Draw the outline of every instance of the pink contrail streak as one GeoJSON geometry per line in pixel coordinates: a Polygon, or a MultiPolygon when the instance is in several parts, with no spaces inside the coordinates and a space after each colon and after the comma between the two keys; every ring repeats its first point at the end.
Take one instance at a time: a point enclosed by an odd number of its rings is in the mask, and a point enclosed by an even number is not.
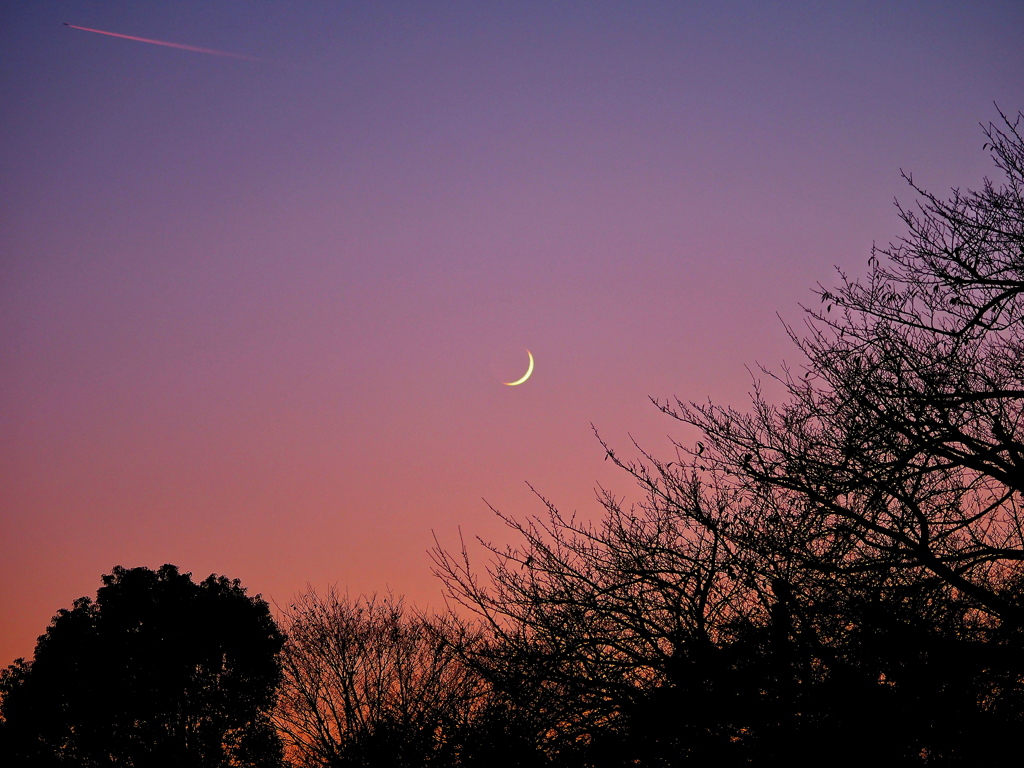
{"type": "Polygon", "coordinates": [[[252,61],[261,61],[257,57],[241,54],[166,41],[145,38],[73,25],[65,22],[64,25],[74,29],[156,45],[169,47],[217,56],[252,61]]]}

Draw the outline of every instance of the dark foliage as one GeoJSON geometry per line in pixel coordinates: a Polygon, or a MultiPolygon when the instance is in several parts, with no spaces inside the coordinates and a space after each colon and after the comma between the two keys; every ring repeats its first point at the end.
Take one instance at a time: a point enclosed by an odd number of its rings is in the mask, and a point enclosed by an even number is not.
{"type": "Polygon", "coordinates": [[[199,584],[170,564],[156,570],[117,567],[105,577],[94,601],[84,597],[57,613],[46,633],[39,638],[32,662],[20,660],[3,674],[1,742],[7,765],[42,766],[274,766],[280,763],[281,747],[268,717],[279,678],[277,655],[283,640],[263,599],[248,597],[239,582],[212,575],[199,584]]]}

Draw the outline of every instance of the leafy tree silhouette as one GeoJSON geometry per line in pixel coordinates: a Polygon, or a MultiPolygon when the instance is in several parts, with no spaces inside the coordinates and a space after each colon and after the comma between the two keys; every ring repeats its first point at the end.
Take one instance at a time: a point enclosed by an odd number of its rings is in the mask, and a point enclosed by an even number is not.
{"type": "Polygon", "coordinates": [[[171,564],[157,569],[116,567],[102,579],[95,601],[84,596],[56,614],[46,633],[39,638],[32,662],[18,661],[3,673],[0,745],[12,766],[275,766],[281,763],[280,742],[268,716],[280,675],[277,656],[283,641],[266,604],[259,596],[249,597],[238,581],[212,575],[198,584],[171,564]]]}

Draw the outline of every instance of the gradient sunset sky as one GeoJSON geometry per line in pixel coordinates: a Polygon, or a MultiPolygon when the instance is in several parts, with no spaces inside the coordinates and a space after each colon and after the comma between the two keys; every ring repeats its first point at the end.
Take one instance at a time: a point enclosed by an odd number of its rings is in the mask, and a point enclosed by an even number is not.
{"type": "Polygon", "coordinates": [[[527,482],[561,508],[596,516],[595,484],[630,498],[631,486],[604,456],[590,424],[624,456],[637,455],[629,437],[658,456],[689,436],[651,404],[649,397],[747,404],[755,364],[799,363],[782,323],[799,324],[815,283],[834,284],[836,266],[863,275],[873,240],[883,245],[903,232],[892,201],[914,202],[900,169],[934,192],[974,187],[994,173],[979,125],[1024,108],[1024,3],[1008,2],[549,2],[60,2],[3,4],[0,21],[0,667],[30,652],[55,611],[94,591],[112,566],[175,564],[199,577],[221,572],[282,606],[309,586],[405,594],[421,607],[444,605],[426,553],[434,540],[455,548],[459,535],[511,540],[483,500],[516,517],[543,511],[527,482]],[[234,58],[96,34],[65,24],[242,55],[234,58]],[[534,375],[518,388],[501,385],[525,373],[528,348],[537,359],[534,375]]]}

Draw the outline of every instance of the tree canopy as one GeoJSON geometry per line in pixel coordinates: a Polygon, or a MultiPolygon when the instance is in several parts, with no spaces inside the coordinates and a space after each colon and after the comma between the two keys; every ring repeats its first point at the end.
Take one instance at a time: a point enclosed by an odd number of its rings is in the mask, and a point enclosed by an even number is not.
{"type": "Polygon", "coordinates": [[[85,596],[55,615],[46,633],[39,638],[32,661],[19,660],[3,674],[0,734],[3,750],[13,760],[7,765],[44,766],[268,766],[280,763],[280,743],[269,719],[280,674],[277,655],[284,641],[264,600],[248,596],[238,581],[212,575],[198,584],[171,564],[158,569],[114,567],[93,600],[85,596]]]}

